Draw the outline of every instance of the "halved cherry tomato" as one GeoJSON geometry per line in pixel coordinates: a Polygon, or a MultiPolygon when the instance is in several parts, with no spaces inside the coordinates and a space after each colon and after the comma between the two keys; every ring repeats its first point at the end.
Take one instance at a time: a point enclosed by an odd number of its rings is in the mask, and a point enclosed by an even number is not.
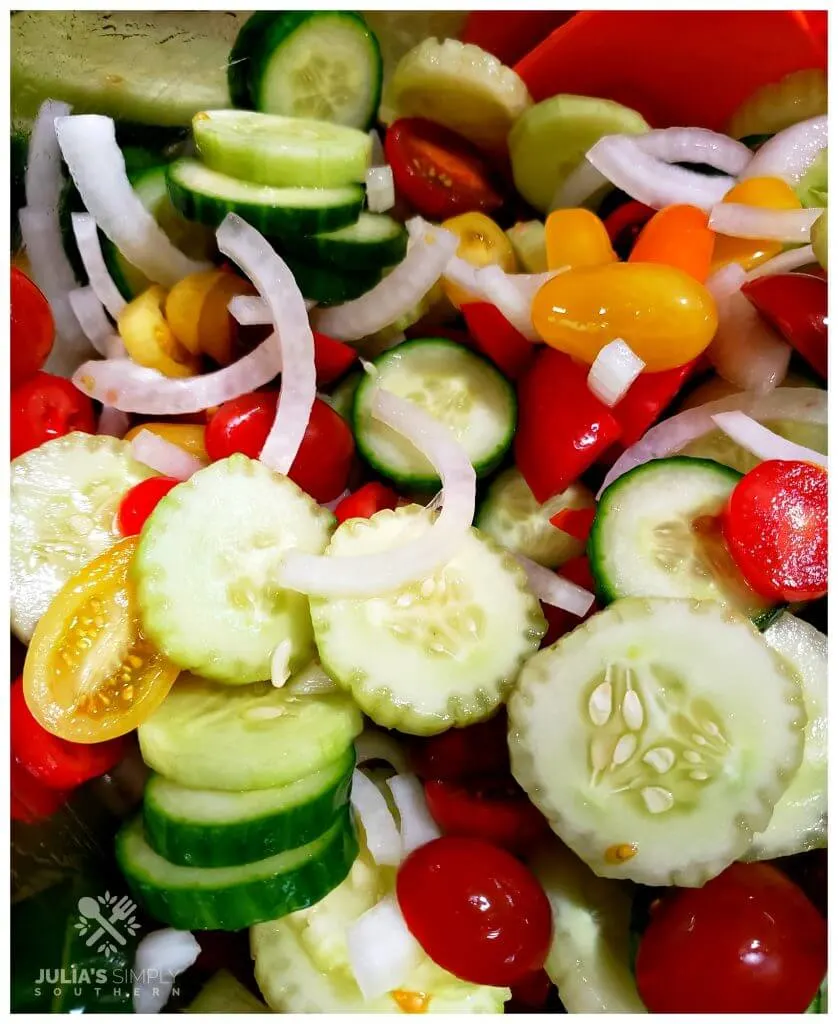
{"type": "Polygon", "coordinates": [[[476,347],[486,356],[511,380],[517,380],[535,358],[536,347],[523,336],[503,315],[493,304],[480,302],[462,304],[461,310],[470,335],[476,347]]]}
{"type": "Polygon", "coordinates": [[[369,482],[342,500],[337,506],[334,513],[338,523],[342,523],[351,518],[369,518],[377,512],[386,509],[395,509],[399,499],[398,495],[389,488],[378,482],[369,482]]]}
{"type": "Polygon", "coordinates": [[[18,758],[12,755],[11,762],[10,788],[11,790],[10,815],[13,820],[29,823],[34,823],[48,818],[64,805],[70,793],[45,786],[30,774],[18,758]]]}
{"type": "Polygon", "coordinates": [[[161,704],[180,671],[161,654],[143,632],[128,573],[139,541],[133,536],[115,544],[73,576],[57,594],[35,629],[24,666],[23,683],[27,706],[41,726],[57,737],[79,743],[98,743],[128,734],[161,704]]]}
{"type": "Polygon", "coordinates": [[[415,740],[411,753],[411,760],[416,774],[424,780],[460,781],[477,778],[507,778],[510,772],[507,736],[507,720],[505,711],[501,710],[498,714],[486,721],[462,728],[455,728],[432,737],[415,740]]]}
{"type": "Polygon", "coordinates": [[[604,218],[604,224],[612,245],[619,258],[624,260],[628,258],[643,227],[656,214],[654,209],[634,200],[630,200],[621,204],[604,218]]]}
{"type": "Polygon", "coordinates": [[[135,485],[125,494],[120,503],[118,513],[119,528],[123,536],[132,536],[140,533],[146,521],[163,497],[181,482],[176,478],[165,476],[149,477],[135,485]]]}
{"type": "Polygon", "coordinates": [[[17,679],[12,684],[10,694],[10,740],[13,754],[32,777],[51,789],[70,790],[111,770],[123,758],[126,748],[123,736],[103,743],[87,744],[74,743],[61,739],[44,729],[33,716],[25,701],[22,679],[17,679]]]}
{"type": "Polygon", "coordinates": [[[315,362],[318,387],[325,387],[335,382],[346,373],[358,359],[358,352],[346,343],[317,332],[313,332],[315,351],[315,362]]]}
{"type": "Polygon", "coordinates": [[[52,349],[55,332],[54,323],[48,301],[30,279],[16,267],[12,267],[10,285],[10,367],[11,387],[15,388],[42,368],[52,349]]]}
{"type": "MultiPolygon", "coordinates": [[[[550,605],[542,604],[542,610],[549,626],[541,644],[542,648],[549,646],[600,609],[595,603],[582,619],[567,611],[550,605]]],[[[558,569],[558,575],[592,592],[597,589],[590,569],[590,565],[586,555],[580,555],[568,561],[558,569]]]]}
{"type": "Polygon", "coordinates": [[[552,927],[551,909],[546,895],[533,874],[510,853],[480,839],[445,836],[417,848],[402,863],[396,879],[396,895],[408,928],[433,961],[459,978],[478,984],[505,986],[542,967],[550,946],[552,927]]]}
{"type": "Polygon", "coordinates": [[[788,273],[758,277],[742,286],[742,292],[768,323],[778,331],[825,381],[828,375],[828,326],[827,317],[828,287],[825,279],[811,274],[788,273]]]}
{"type": "Polygon", "coordinates": [[[827,526],[828,494],[827,470],[810,462],[770,460],[759,464],[739,481],[731,494],[723,522],[724,536],[732,557],[751,587],[764,597],[788,602],[813,600],[827,593],[828,559],[827,526]]]}
{"type": "Polygon", "coordinates": [[[96,426],[93,403],[90,398],[78,390],[71,381],[42,371],[39,371],[12,390],[10,398],[10,455],[14,458],[48,441],[75,431],[94,433],[96,426]]]}
{"type": "Polygon", "coordinates": [[[587,541],[596,513],[596,507],[579,509],[567,508],[562,509],[550,518],[550,523],[558,529],[583,542],[587,541]]]}
{"type": "Polygon", "coordinates": [[[392,169],[397,191],[418,211],[428,217],[441,220],[454,215],[471,211],[491,212],[500,208],[504,202],[497,177],[486,160],[477,148],[457,134],[432,122],[419,118],[405,118],[394,121],[387,130],[384,143],[385,156],[392,169]]]}
{"type": "Polygon", "coordinates": [[[468,786],[442,780],[430,780],[425,783],[425,797],[431,815],[444,834],[481,839],[515,853],[523,853],[530,849],[550,831],[547,821],[511,777],[508,781],[478,780],[468,786]]]}

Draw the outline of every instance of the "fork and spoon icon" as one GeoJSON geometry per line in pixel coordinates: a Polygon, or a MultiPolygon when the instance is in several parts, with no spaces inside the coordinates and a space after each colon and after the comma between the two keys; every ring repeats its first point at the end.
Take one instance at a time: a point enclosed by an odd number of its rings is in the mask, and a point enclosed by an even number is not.
{"type": "Polygon", "coordinates": [[[126,940],[113,925],[131,917],[136,909],[136,904],[127,896],[121,898],[110,908],[108,920],[104,917],[99,902],[93,897],[85,896],[78,900],[78,911],[84,919],[95,923],[99,926],[86,940],[86,946],[91,947],[102,938],[106,931],[119,945],[126,945],[126,940]]]}

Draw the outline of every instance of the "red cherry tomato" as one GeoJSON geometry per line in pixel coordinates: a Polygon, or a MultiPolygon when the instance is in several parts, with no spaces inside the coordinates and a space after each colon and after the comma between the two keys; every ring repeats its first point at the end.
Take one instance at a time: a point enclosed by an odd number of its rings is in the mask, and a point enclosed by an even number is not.
{"type": "Polygon", "coordinates": [[[20,765],[41,783],[51,789],[66,790],[72,789],[111,770],[122,758],[126,749],[126,740],[122,737],[101,743],[85,744],[69,742],[51,734],[40,725],[29,710],[24,697],[22,679],[17,679],[12,683],[10,717],[11,748],[20,765]]]}
{"type": "Polygon", "coordinates": [[[446,836],[419,847],[403,861],[396,879],[396,895],[408,928],[433,961],[459,978],[478,984],[505,986],[542,967],[549,950],[552,930],[551,910],[547,897],[533,874],[510,853],[479,839],[446,836]]]}
{"type": "Polygon", "coordinates": [[[133,486],[123,497],[118,510],[118,522],[121,533],[126,537],[140,533],[146,521],[158,504],[180,481],[168,476],[150,477],[133,486]]]}
{"type": "Polygon", "coordinates": [[[95,432],[95,419],[92,401],[75,387],[70,380],[39,371],[12,390],[10,398],[11,435],[10,454],[13,459],[49,440],[63,436],[74,431],[95,432]]]}
{"type": "Polygon", "coordinates": [[[813,600],[827,593],[828,554],[827,533],[828,477],[824,468],[806,462],[771,460],[762,463],[742,478],[732,492],[723,522],[724,535],[731,555],[750,586],[765,598],[790,602],[813,600]]]}
{"type": "Polygon", "coordinates": [[[514,782],[478,782],[468,787],[441,780],[430,780],[425,783],[425,796],[430,814],[445,835],[476,837],[515,853],[522,853],[530,849],[549,832],[549,826],[543,816],[514,782]]]}
{"type": "Polygon", "coordinates": [[[476,347],[486,356],[511,380],[517,380],[535,358],[535,348],[503,315],[496,307],[488,303],[464,303],[461,308],[470,335],[476,347]]]}
{"type": "Polygon", "coordinates": [[[826,280],[813,274],[788,273],[761,277],[743,285],[742,292],[771,326],[775,328],[825,381],[828,375],[828,335],[827,316],[828,288],[826,280]]]}
{"type": "Polygon", "coordinates": [[[640,233],[645,225],[655,214],[655,210],[635,200],[630,200],[615,208],[604,220],[604,224],[613,248],[620,259],[627,260],[640,233]]]}
{"type": "MultiPolygon", "coordinates": [[[[288,475],[297,484],[319,502],[331,502],[345,490],[355,450],[353,435],[347,424],[333,409],[320,399],[316,399],[301,446],[288,475]]],[[[214,461],[239,452],[258,459],[274,420],[278,396],[276,392],[257,392],[237,398],[223,404],[206,427],[205,444],[207,452],[214,461]]]]}
{"type": "Polygon", "coordinates": [[[45,786],[31,775],[19,760],[12,753],[10,778],[11,788],[11,798],[10,813],[13,820],[32,823],[48,818],[58,810],[67,800],[69,793],[45,786]]]}
{"type": "Polygon", "coordinates": [[[32,281],[16,267],[12,267],[10,286],[11,325],[10,344],[10,365],[11,387],[15,388],[42,368],[52,349],[55,330],[49,303],[32,281]]]}
{"type": "Polygon", "coordinates": [[[378,482],[369,482],[342,500],[335,509],[335,513],[338,523],[342,523],[351,518],[369,518],[377,512],[386,509],[395,509],[399,499],[398,495],[389,488],[378,482]]]}
{"type": "Polygon", "coordinates": [[[651,1013],[804,1013],[814,997],[827,970],[827,932],[825,922],[799,888],[778,870],[767,863],[735,864],[700,888],[670,890],[653,909],[651,921],[640,942],[636,965],[637,984],[642,1000],[651,1013]]]}
{"type": "Polygon", "coordinates": [[[404,118],[396,121],[387,129],[384,144],[386,158],[393,171],[396,189],[416,210],[428,217],[441,220],[464,212],[479,211],[490,213],[500,208],[504,201],[496,176],[479,150],[461,136],[435,123],[419,118],[404,118]]]}
{"type": "MultiPolygon", "coordinates": [[[[587,614],[581,619],[571,613],[553,606],[542,604],[542,609],[548,624],[548,629],[541,643],[541,648],[549,646],[599,610],[598,606],[594,604],[587,614]]],[[[559,575],[594,593],[596,588],[588,560],[585,555],[581,555],[566,562],[558,571],[559,575]]]]}
{"type": "Polygon", "coordinates": [[[510,773],[506,714],[503,710],[487,721],[463,728],[456,728],[426,739],[417,739],[413,747],[411,759],[416,774],[424,780],[435,779],[454,781],[486,777],[507,778],[510,773]]]}
{"type": "Polygon", "coordinates": [[[357,351],[343,342],[317,332],[313,332],[315,351],[315,362],[318,387],[325,387],[336,381],[345,374],[356,361],[358,357],[357,351]]]}

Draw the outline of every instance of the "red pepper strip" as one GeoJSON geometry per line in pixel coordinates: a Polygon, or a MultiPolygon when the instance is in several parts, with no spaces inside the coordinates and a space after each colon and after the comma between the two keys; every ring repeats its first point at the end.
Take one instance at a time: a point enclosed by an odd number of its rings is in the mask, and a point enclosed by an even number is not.
{"type": "MultiPolygon", "coordinates": [[[[562,636],[574,629],[577,625],[598,611],[599,607],[595,604],[591,609],[582,619],[564,610],[547,605],[542,605],[542,610],[548,623],[548,630],[542,641],[541,647],[549,646],[562,636]]],[[[590,591],[595,591],[595,582],[592,576],[588,559],[586,555],[580,555],[564,564],[558,571],[558,575],[590,591]]]]}
{"type": "Polygon", "coordinates": [[[621,401],[610,410],[622,429],[620,441],[623,446],[627,447],[639,440],[659,417],[676,396],[696,368],[698,360],[694,360],[689,363],[665,371],[653,373],[643,373],[637,378],[621,401]]]}
{"type": "Polygon", "coordinates": [[[340,524],[351,518],[369,518],[377,512],[386,509],[395,509],[398,501],[398,495],[389,488],[379,482],[370,482],[349,495],[338,504],[335,510],[335,516],[340,524]]]}
{"type": "Polygon", "coordinates": [[[520,59],[575,13],[571,11],[473,11],[469,15],[461,36],[462,42],[476,45],[492,54],[505,64],[511,65],[520,59]]]}
{"type": "Polygon", "coordinates": [[[621,427],[611,410],[592,394],[587,385],[588,368],[577,364],[566,354],[550,348],[544,348],[537,352],[534,361],[518,382],[519,418],[514,444],[515,461],[537,501],[542,504],[563,491],[594,463],[600,455],[621,436],[621,427]]]}
{"type": "Polygon", "coordinates": [[[569,507],[561,510],[551,517],[550,521],[553,526],[582,542],[587,542],[588,537],[596,514],[596,508],[573,509],[569,507]]]}
{"type": "Polygon", "coordinates": [[[761,277],[746,283],[742,288],[743,293],[766,321],[795,349],[825,381],[828,375],[828,339],[827,316],[828,288],[826,281],[818,276],[800,273],[788,273],[761,277]]]}
{"type": "Polygon", "coordinates": [[[489,303],[478,302],[464,304],[461,309],[469,332],[478,350],[486,356],[511,380],[516,380],[535,359],[536,349],[503,315],[496,307],[489,303]]]}
{"type": "Polygon", "coordinates": [[[336,381],[348,371],[358,358],[358,354],[356,350],[343,342],[317,332],[313,332],[315,353],[315,362],[317,382],[319,387],[325,387],[336,381]]]}
{"type": "Polygon", "coordinates": [[[31,775],[16,757],[12,756],[10,777],[11,789],[10,816],[13,820],[32,823],[48,818],[58,810],[67,800],[69,793],[45,786],[31,775]]]}

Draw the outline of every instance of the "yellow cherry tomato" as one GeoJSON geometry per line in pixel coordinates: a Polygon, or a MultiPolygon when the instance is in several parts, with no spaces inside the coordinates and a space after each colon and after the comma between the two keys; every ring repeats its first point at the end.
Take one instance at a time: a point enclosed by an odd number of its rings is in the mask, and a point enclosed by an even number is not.
{"type": "Polygon", "coordinates": [[[190,275],[180,281],[170,290],[165,303],[166,320],[179,342],[194,355],[204,353],[222,366],[232,362],[235,336],[235,323],[227,308],[231,298],[241,295],[255,295],[256,291],[251,283],[228,271],[215,269],[190,275]]]}
{"type": "Polygon", "coordinates": [[[623,339],[645,363],[648,371],[661,371],[682,365],[699,355],[711,341],[717,326],[717,311],[712,297],[705,287],[680,269],[658,264],[616,262],[599,267],[570,270],[558,275],[543,285],[536,295],[532,307],[532,319],[535,330],[546,343],[590,365],[605,345],[616,339],[623,339]]]}
{"type": "Polygon", "coordinates": [[[96,743],[129,733],[149,717],[163,701],[180,671],[154,647],[143,632],[128,572],[138,544],[138,537],[129,537],[114,545],[72,577],[56,596],[37,626],[28,650],[23,673],[24,694],[31,713],[45,729],[61,738],[82,743],[96,743]]]}
{"type": "MultiPolygon", "coordinates": [[[[443,222],[442,227],[456,234],[460,240],[456,254],[477,268],[493,265],[499,266],[505,271],[511,273],[517,270],[517,263],[513,248],[504,231],[484,213],[472,212],[453,217],[443,222]]],[[[454,306],[458,308],[462,305],[475,300],[467,291],[443,278],[442,285],[447,296],[454,306]]]]}
{"type": "Polygon", "coordinates": [[[162,314],[167,292],[160,285],[153,285],[125,306],[117,321],[119,333],[131,358],[140,365],[154,369],[169,377],[182,377],[196,375],[200,370],[200,361],[178,341],[162,314]]]}
{"type": "Polygon", "coordinates": [[[547,218],[545,225],[545,237],[548,269],[596,267],[616,261],[617,257],[613,249],[606,229],[600,218],[590,211],[582,208],[569,208],[554,211],[547,218]]]}
{"type": "Polygon", "coordinates": [[[205,426],[198,424],[168,423],[161,422],[147,422],[134,427],[123,437],[127,441],[131,441],[143,430],[149,431],[209,464],[210,460],[205,447],[205,426]]]}
{"type": "MultiPolygon", "coordinates": [[[[802,205],[793,188],[780,178],[772,177],[754,177],[738,183],[721,200],[726,203],[734,203],[779,210],[800,209],[802,205]]],[[[782,243],[771,240],[757,240],[717,235],[713,252],[712,271],[732,262],[737,262],[748,271],[782,252],[782,243]]]]}

